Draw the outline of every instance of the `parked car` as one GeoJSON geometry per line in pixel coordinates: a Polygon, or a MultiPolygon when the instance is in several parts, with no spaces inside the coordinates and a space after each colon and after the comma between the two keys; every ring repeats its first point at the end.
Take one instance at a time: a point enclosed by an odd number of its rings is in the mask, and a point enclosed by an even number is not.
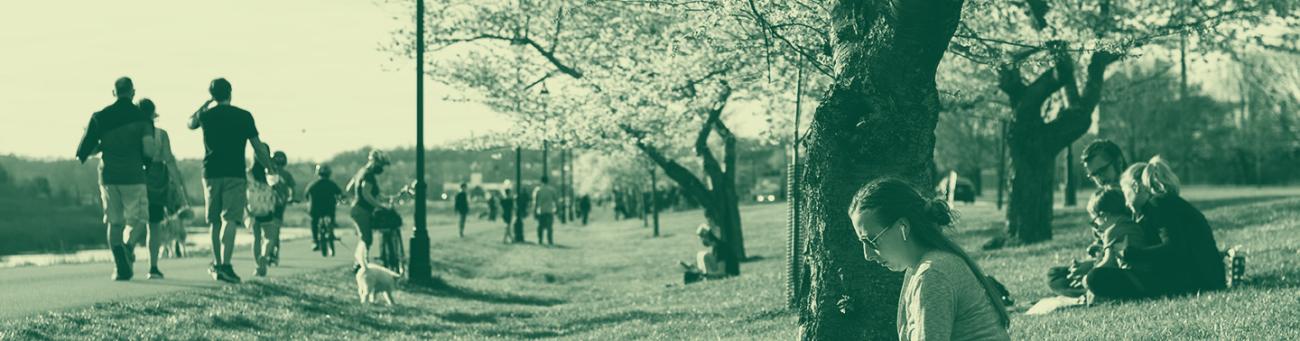
{"type": "Polygon", "coordinates": [[[954,173],[941,180],[936,188],[936,192],[943,197],[947,198],[950,179],[956,176],[956,182],[953,186],[953,201],[969,203],[974,203],[976,195],[974,184],[968,179],[958,176],[954,173]]]}

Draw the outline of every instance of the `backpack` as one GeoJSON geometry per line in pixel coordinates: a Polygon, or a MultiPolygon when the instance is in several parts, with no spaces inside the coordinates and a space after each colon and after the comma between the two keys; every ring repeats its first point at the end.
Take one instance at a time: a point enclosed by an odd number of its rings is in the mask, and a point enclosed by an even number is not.
{"type": "Polygon", "coordinates": [[[267,179],[274,194],[275,205],[280,206],[284,206],[288,204],[289,200],[289,190],[290,192],[289,184],[282,175],[271,175],[267,174],[267,179]]]}
{"type": "Polygon", "coordinates": [[[271,214],[275,207],[276,202],[275,193],[269,185],[256,181],[249,181],[247,191],[247,210],[250,215],[254,217],[261,217],[271,214]]]}

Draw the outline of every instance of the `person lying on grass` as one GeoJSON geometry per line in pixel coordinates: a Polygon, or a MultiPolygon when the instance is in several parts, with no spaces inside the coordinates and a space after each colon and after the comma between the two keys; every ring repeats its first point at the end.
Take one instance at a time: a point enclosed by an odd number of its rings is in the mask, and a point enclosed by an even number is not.
{"type": "Polygon", "coordinates": [[[942,233],[942,228],[953,223],[955,217],[943,200],[926,199],[911,185],[901,180],[887,178],[874,181],[859,190],[851,202],[849,213],[856,235],[863,244],[865,259],[879,263],[893,271],[906,271],[898,306],[897,332],[900,340],[1008,340],[1009,319],[1000,291],[967,253],[942,233]]]}
{"type": "Polygon", "coordinates": [[[718,279],[726,277],[725,264],[720,254],[726,252],[725,248],[719,249],[722,244],[713,231],[714,229],[707,223],[703,223],[696,230],[702,244],[705,248],[697,253],[696,261],[694,265],[683,262],[678,262],[685,270],[683,277],[684,284],[689,284],[708,279],[718,279]]]}
{"type": "Polygon", "coordinates": [[[1149,246],[1141,226],[1134,221],[1125,201],[1123,193],[1119,189],[1108,188],[1093,194],[1087,209],[1094,227],[1099,230],[1102,237],[1101,256],[1084,278],[1083,283],[1091,297],[1104,300],[1111,299],[1125,299],[1145,297],[1150,295],[1143,282],[1150,271],[1150,264],[1132,261],[1121,256],[1131,249],[1149,246]]]}

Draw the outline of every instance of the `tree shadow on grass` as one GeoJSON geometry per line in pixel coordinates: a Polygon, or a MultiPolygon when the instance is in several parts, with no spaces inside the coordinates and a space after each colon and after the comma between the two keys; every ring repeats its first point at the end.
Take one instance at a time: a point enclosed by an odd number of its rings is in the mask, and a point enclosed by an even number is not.
{"type": "Polygon", "coordinates": [[[1226,212],[1221,211],[1215,212],[1202,211],[1207,213],[1207,218],[1214,230],[1233,230],[1264,225],[1284,221],[1300,219],[1300,199],[1293,198],[1289,200],[1285,199],[1265,202],[1256,202],[1244,204],[1238,207],[1224,208],[1232,211],[1226,212]]]}
{"type": "MultiPolygon", "coordinates": [[[[422,324],[411,325],[390,317],[393,316],[411,316],[423,314],[423,310],[402,305],[399,294],[394,296],[396,305],[391,306],[376,304],[361,304],[356,296],[349,294],[341,298],[335,295],[321,294],[275,282],[265,281],[248,282],[240,287],[241,293],[234,299],[231,295],[219,296],[225,300],[245,300],[252,304],[264,304],[268,298],[281,298],[292,302],[292,309],[301,312],[306,316],[320,316],[337,315],[345,317],[346,323],[331,324],[329,328],[358,333],[391,333],[395,335],[410,335],[414,333],[431,333],[445,330],[441,326],[422,324]]],[[[321,333],[329,330],[320,330],[315,332],[321,333]]]]}
{"type": "Polygon", "coordinates": [[[1202,211],[1207,211],[1230,206],[1244,206],[1263,202],[1280,200],[1290,198],[1296,198],[1296,196],[1282,195],[1265,195],[1263,196],[1254,196],[1227,198],[1198,200],[1193,198],[1188,200],[1193,206],[1202,211]]]}
{"type": "Polygon", "coordinates": [[[244,315],[217,314],[212,316],[211,317],[211,325],[218,328],[230,330],[249,330],[253,331],[260,330],[261,326],[256,321],[244,315]]]}
{"type": "Polygon", "coordinates": [[[476,261],[473,259],[468,260],[464,259],[446,259],[438,257],[432,257],[430,261],[431,268],[440,271],[453,274],[459,277],[476,277],[478,273],[477,269],[484,265],[485,261],[476,261]]]}
{"type": "Polygon", "coordinates": [[[672,319],[675,314],[640,310],[632,310],[628,311],[612,311],[602,315],[566,320],[556,325],[540,326],[535,329],[529,329],[521,330],[514,328],[503,330],[481,330],[480,333],[486,335],[490,334],[515,339],[525,339],[546,338],[566,336],[571,336],[595,330],[608,325],[625,323],[631,321],[638,321],[648,324],[658,324],[672,319]]]}
{"type": "Polygon", "coordinates": [[[1257,276],[1248,276],[1243,284],[1241,288],[1277,289],[1284,288],[1293,288],[1300,287],[1300,271],[1292,269],[1291,270],[1261,274],[1257,276]]]}
{"type": "Polygon", "coordinates": [[[543,297],[519,295],[508,293],[483,291],[451,284],[439,278],[435,278],[433,283],[429,286],[405,285],[402,291],[413,294],[435,296],[476,301],[495,304],[504,304],[549,307],[567,303],[565,300],[543,297]]]}
{"type": "Polygon", "coordinates": [[[524,319],[531,318],[536,315],[527,312],[513,311],[507,311],[503,312],[472,312],[468,313],[460,312],[450,312],[437,315],[443,320],[454,323],[467,324],[496,324],[502,319],[524,319]]]}

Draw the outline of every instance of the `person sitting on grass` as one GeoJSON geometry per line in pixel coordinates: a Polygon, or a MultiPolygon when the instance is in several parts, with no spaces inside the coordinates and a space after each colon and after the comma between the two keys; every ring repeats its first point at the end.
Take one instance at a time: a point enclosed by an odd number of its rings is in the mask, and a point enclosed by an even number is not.
{"type": "MultiPolygon", "coordinates": [[[[1009,319],[1001,290],[970,256],[942,232],[942,228],[952,224],[955,218],[944,200],[926,199],[911,185],[901,180],[886,178],[871,182],[859,190],[851,201],[849,213],[856,236],[862,243],[865,259],[876,262],[892,271],[906,271],[898,304],[897,331],[900,340],[1009,340],[1009,319]]],[[[841,309],[848,310],[854,307],[851,296],[839,301],[841,309]]]]}
{"type": "Polygon", "coordinates": [[[1153,295],[1179,295],[1226,288],[1225,267],[1212,230],[1204,215],[1189,203],[1179,196],[1179,180],[1168,165],[1159,155],[1145,163],[1138,163],[1131,166],[1121,176],[1120,182],[1126,201],[1146,235],[1159,238],[1151,241],[1152,246],[1125,249],[1121,253],[1122,259],[1153,264],[1149,283],[1145,283],[1153,295]]]}
{"type": "Polygon", "coordinates": [[[683,262],[678,263],[686,270],[684,274],[684,284],[689,284],[708,279],[718,279],[726,277],[725,264],[721,255],[726,252],[726,248],[720,248],[723,244],[718,237],[714,234],[713,229],[708,223],[703,223],[696,230],[702,244],[706,249],[697,253],[696,260],[694,265],[683,262]]]}
{"type": "MultiPolygon", "coordinates": [[[[1113,142],[1105,139],[1099,139],[1089,144],[1082,154],[1082,160],[1088,177],[1097,187],[1094,197],[1098,194],[1113,188],[1117,189],[1119,185],[1119,177],[1127,165],[1121,148],[1113,142]]],[[[1092,242],[1087,248],[1087,258],[1074,260],[1069,266],[1058,266],[1050,268],[1047,275],[1050,290],[1060,295],[1070,297],[1081,297],[1087,292],[1083,280],[1102,255],[1102,232],[1094,225],[1092,231],[1092,242]]]]}
{"type": "Polygon", "coordinates": [[[1120,255],[1132,249],[1148,246],[1144,231],[1133,219],[1121,191],[1113,188],[1108,188],[1102,191],[1094,193],[1087,207],[1093,224],[1100,232],[1103,241],[1101,257],[1084,278],[1084,285],[1092,297],[1099,299],[1131,299],[1149,296],[1144,283],[1150,269],[1149,265],[1140,262],[1136,263],[1120,255]]]}

